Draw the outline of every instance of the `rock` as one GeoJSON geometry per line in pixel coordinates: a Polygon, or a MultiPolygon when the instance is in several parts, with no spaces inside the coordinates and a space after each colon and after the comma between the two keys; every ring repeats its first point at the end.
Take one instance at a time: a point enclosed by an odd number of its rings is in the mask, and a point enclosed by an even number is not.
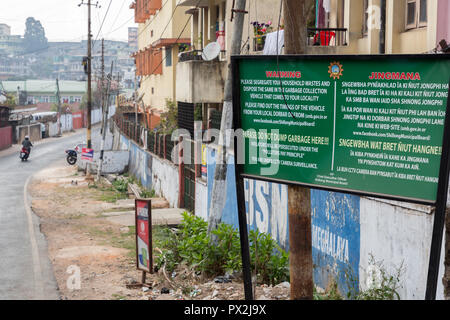
{"type": "Polygon", "coordinates": [[[126,227],[122,227],[119,229],[120,233],[128,233],[129,231],[129,227],[125,226],[126,227]]]}
{"type": "Polygon", "coordinates": [[[266,295],[270,294],[272,290],[269,288],[264,288],[262,289],[264,294],[266,295]]]}
{"type": "Polygon", "coordinates": [[[230,301],[231,300],[237,300],[235,299],[239,298],[239,293],[235,293],[229,296],[230,301]]]}
{"type": "Polygon", "coordinates": [[[281,288],[290,289],[290,283],[288,282],[283,282],[279,284],[274,287],[281,288]]]}
{"type": "Polygon", "coordinates": [[[160,292],[162,293],[160,294],[169,294],[170,292],[170,290],[168,288],[164,287],[163,287],[160,292]]]}
{"type": "Polygon", "coordinates": [[[212,294],[212,297],[216,297],[219,293],[219,291],[218,290],[214,290],[212,294]]]}
{"type": "Polygon", "coordinates": [[[225,275],[226,276],[219,276],[214,279],[214,282],[217,283],[228,283],[232,282],[229,276],[225,275]]]}

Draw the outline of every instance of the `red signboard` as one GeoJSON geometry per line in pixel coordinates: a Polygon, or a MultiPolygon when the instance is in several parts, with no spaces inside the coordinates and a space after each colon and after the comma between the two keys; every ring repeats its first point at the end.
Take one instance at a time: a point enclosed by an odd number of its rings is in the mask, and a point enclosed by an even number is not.
{"type": "Polygon", "coordinates": [[[136,241],[136,259],[137,269],[147,272],[152,273],[153,267],[151,225],[151,200],[147,200],[135,199],[135,207],[136,241]]]}
{"type": "Polygon", "coordinates": [[[86,148],[82,148],[82,154],[81,159],[84,160],[88,161],[93,162],[94,152],[94,150],[92,149],[86,148]]]}

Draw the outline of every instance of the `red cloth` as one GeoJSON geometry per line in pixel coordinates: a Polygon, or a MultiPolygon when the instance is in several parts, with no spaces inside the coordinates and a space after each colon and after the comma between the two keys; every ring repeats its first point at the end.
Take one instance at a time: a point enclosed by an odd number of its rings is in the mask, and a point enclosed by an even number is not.
{"type": "Polygon", "coordinates": [[[331,31],[320,31],[314,35],[314,43],[317,43],[320,36],[320,45],[323,46],[329,46],[330,42],[331,39],[335,37],[335,32],[331,31]]]}

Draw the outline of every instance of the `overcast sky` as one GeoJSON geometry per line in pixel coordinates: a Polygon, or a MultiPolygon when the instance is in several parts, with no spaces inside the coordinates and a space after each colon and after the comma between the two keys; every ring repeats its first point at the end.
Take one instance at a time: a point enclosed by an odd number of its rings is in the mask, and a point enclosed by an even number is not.
{"type": "MultiPolygon", "coordinates": [[[[45,30],[46,37],[50,41],[79,41],[83,39],[87,39],[87,5],[77,6],[83,0],[0,0],[1,7],[0,12],[0,23],[8,24],[11,28],[11,33],[23,36],[25,29],[25,22],[28,17],[33,17],[41,22],[45,30]]],[[[134,22],[134,10],[128,8],[133,1],[131,0],[91,0],[92,4],[98,2],[101,7],[100,9],[93,7],[91,12],[93,40],[97,37],[101,23],[105,16],[109,4],[112,2],[102,28],[98,37],[101,38],[116,40],[127,40],[128,36],[128,27],[134,27],[138,26],[134,22]]],[[[83,1],[87,4],[87,0],[83,1]]]]}

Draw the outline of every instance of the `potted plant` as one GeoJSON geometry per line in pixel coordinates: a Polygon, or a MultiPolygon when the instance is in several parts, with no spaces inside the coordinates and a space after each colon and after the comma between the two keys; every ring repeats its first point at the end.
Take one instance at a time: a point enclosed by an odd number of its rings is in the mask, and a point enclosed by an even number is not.
{"type": "Polygon", "coordinates": [[[269,21],[266,23],[260,23],[257,21],[251,22],[252,26],[253,24],[254,34],[254,51],[262,51],[264,47],[266,35],[267,33],[272,32],[272,23],[273,22],[269,21]]]}

